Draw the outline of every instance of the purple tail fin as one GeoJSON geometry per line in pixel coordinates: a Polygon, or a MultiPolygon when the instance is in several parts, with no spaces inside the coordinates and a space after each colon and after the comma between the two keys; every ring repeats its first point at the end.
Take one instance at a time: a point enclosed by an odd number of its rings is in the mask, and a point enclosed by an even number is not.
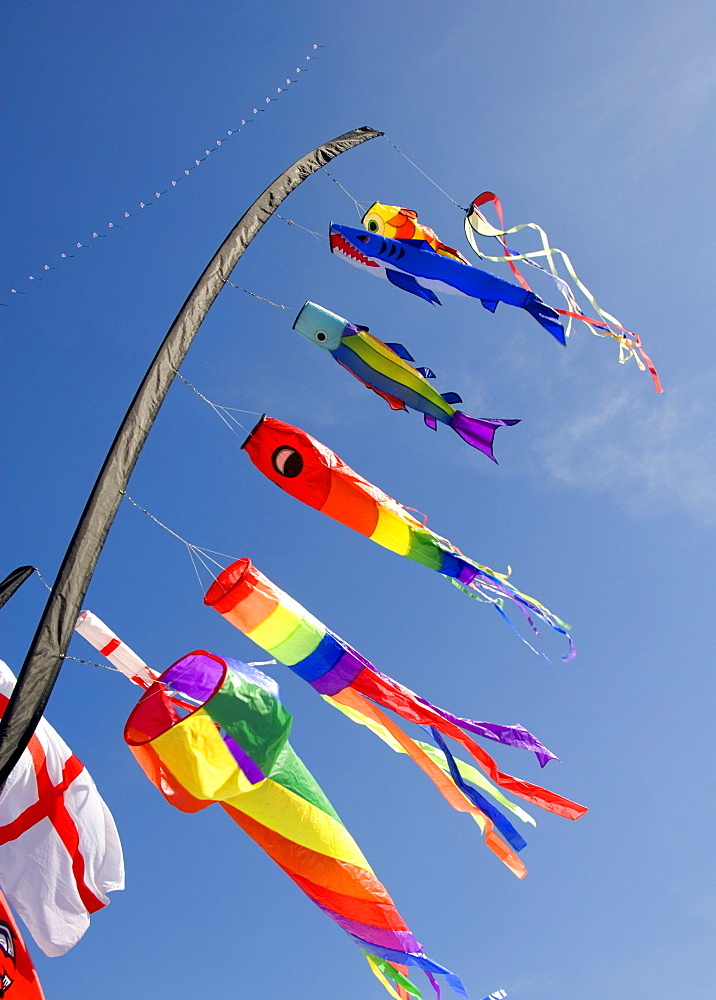
{"type": "Polygon", "coordinates": [[[489,419],[473,418],[457,410],[450,421],[450,426],[462,439],[488,456],[492,461],[496,462],[493,452],[493,442],[496,429],[501,426],[511,426],[521,422],[517,420],[489,419]]]}

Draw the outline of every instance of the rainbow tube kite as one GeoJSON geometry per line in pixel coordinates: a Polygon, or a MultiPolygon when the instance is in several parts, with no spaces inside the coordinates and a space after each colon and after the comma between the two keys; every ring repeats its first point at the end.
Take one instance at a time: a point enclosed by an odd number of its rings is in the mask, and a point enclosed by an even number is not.
{"type": "Polygon", "coordinates": [[[505,576],[467,558],[447,540],[434,533],[413,517],[404,507],[359,475],[324,445],[300,429],[263,415],[242,446],[255,466],[268,478],[287,493],[389,549],[440,573],[468,595],[491,603],[508,623],[514,628],[502,609],[503,599],[511,600],[525,615],[534,631],[533,616],[567,637],[570,652],[563,658],[566,662],[574,657],[575,650],[566,624],[535,599],[524,594],[508,583],[505,576]]]}
{"type": "Polygon", "coordinates": [[[365,954],[372,969],[393,996],[422,996],[407,977],[407,966],[421,967],[440,997],[436,975],[443,976],[457,994],[468,997],[458,977],[427,957],[323,792],[287,741],[293,718],[281,703],[278,686],[272,678],[241,662],[196,650],[177,661],[145,692],[125,724],[125,739],[149,778],[175,807],[191,813],[218,801],[228,814],[332,920],[345,930],[365,954]],[[197,706],[182,718],[173,704],[174,693],[197,706]]]}
{"type": "MultiPolygon", "coordinates": [[[[465,781],[459,764],[454,761],[439,734],[444,734],[460,742],[495,783],[534,804],[566,818],[578,819],[587,808],[540,787],[500,771],[493,760],[468,733],[534,751],[542,764],[555,757],[533,735],[519,725],[501,726],[457,717],[431,704],[398,682],[376,670],[372,664],[264,576],[245,558],[222,571],[203,599],[252,640],[312,685],[324,698],[358,722],[366,725],[389,743],[396,743],[429,775],[446,799],[457,810],[473,814],[485,833],[486,844],[520,878],[527,872],[517,853],[526,843],[502,814],[465,781]],[[386,707],[410,722],[430,727],[448,766],[444,769],[376,706],[386,707]]],[[[487,785],[488,795],[498,791],[487,785]]]]}

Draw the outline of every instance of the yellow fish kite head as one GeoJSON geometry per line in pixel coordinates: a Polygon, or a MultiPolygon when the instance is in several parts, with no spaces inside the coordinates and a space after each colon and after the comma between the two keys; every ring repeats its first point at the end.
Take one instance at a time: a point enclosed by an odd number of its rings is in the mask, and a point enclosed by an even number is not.
{"type": "Polygon", "coordinates": [[[369,231],[378,235],[396,239],[410,239],[423,238],[423,227],[417,223],[418,216],[416,211],[375,202],[368,210],[362,220],[362,225],[369,231]]]}
{"type": "Polygon", "coordinates": [[[387,205],[376,202],[367,211],[361,221],[365,229],[379,236],[401,240],[424,240],[439,254],[465,263],[469,263],[459,251],[442,243],[438,236],[433,230],[418,223],[418,215],[416,211],[396,206],[387,205]]]}

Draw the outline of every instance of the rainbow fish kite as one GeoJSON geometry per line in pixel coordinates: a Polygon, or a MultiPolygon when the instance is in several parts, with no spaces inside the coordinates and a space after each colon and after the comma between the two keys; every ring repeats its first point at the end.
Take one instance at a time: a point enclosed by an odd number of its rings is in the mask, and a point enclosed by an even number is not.
{"type": "Polygon", "coordinates": [[[172,805],[184,812],[196,812],[217,801],[234,821],[268,854],[323,912],[344,929],[365,954],[372,970],[394,997],[422,996],[407,976],[408,966],[421,967],[440,997],[437,975],[443,976],[458,995],[468,997],[458,977],[427,957],[327,798],[288,742],[293,717],[282,705],[276,682],[252,666],[199,650],[180,658],[145,692],[130,715],[125,728],[125,739],[145,773],[172,805]],[[176,707],[177,702],[191,711],[182,716],[176,707]]]}
{"type": "Polygon", "coordinates": [[[563,659],[568,662],[576,653],[566,624],[535,599],[524,594],[508,583],[505,576],[467,558],[447,540],[437,535],[418,521],[402,506],[347,466],[327,447],[300,429],[264,415],[242,446],[255,466],[268,478],[287,493],[389,549],[438,572],[470,596],[491,603],[514,629],[502,608],[503,599],[511,600],[525,615],[536,633],[532,618],[538,618],[569,639],[569,652],[563,659]]]}
{"type": "Polygon", "coordinates": [[[392,239],[367,231],[331,223],[329,234],[331,252],[360,267],[386,278],[395,286],[437,305],[441,304],[437,291],[480,299],[485,308],[494,313],[500,301],[524,309],[561,343],[565,345],[565,334],[557,313],[532,291],[511,283],[435,249],[430,242],[420,239],[392,239]]]}
{"type": "Polygon", "coordinates": [[[528,801],[565,818],[578,819],[587,808],[541,787],[499,771],[493,759],[467,733],[471,733],[509,745],[534,751],[543,766],[555,756],[520,725],[503,726],[461,718],[438,708],[388,676],[378,672],[371,663],[263,575],[245,557],[220,573],[203,600],[266,651],[312,685],[324,698],[355,721],[368,727],[395,749],[402,748],[433,781],[449,803],[459,811],[471,813],[485,832],[486,845],[520,878],[527,872],[517,853],[526,843],[509,821],[468,782],[478,784],[514,812],[514,807],[472,768],[468,779],[441,736],[449,736],[462,744],[494,783],[528,801]],[[376,706],[388,708],[406,720],[428,727],[442,754],[443,768],[425,749],[425,744],[416,744],[376,706]]]}
{"type": "MultiPolygon", "coordinates": [[[[531,291],[530,286],[514,262],[521,261],[548,275],[554,282],[566,301],[568,308],[554,311],[568,320],[566,335],[570,333],[573,319],[579,320],[587,324],[594,335],[613,338],[619,343],[619,361],[623,364],[632,356],[640,370],[649,370],[658,393],[663,392],[659,377],[651,360],[643,350],[640,337],[624,328],[615,317],[601,308],[590,291],[579,278],[568,255],[564,251],[550,247],[548,234],[537,224],[532,222],[505,228],[503,209],[499,198],[493,192],[485,191],[473,200],[464,222],[465,234],[470,246],[481,259],[496,262],[507,262],[515,278],[525,291],[531,291]],[[520,254],[507,246],[506,237],[524,229],[531,229],[539,233],[542,249],[520,254]],[[571,279],[600,318],[594,319],[584,314],[569,283],[559,275],[554,259],[560,259],[571,279]],[[477,243],[476,236],[497,238],[505,253],[499,257],[485,254],[477,243]],[[494,204],[501,228],[494,227],[479,209],[489,204],[494,204]],[[549,270],[537,263],[537,258],[545,258],[549,270]]],[[[405,211],[375,204],[362,221],[370,229],[373,211],[375,218],[381,218],[381,212],[405,211]]]]}
{"type": "Polygon", "coordinates": [[[308,300],[302,308],[293,325],[293,329],[328,353],[357,379],[384,399],[393,410],[405,410],[409,407],[423,413],[425,425],[436,431],[438,421],[448,425],[467,443],[481,451],[494,461],[493,442],[496,429],[500,426],[517,424],[520,420],[480,419],[471,417],[455,409],[452,404],[462,402],[460,396],[451,392],[439,395],[427,381],[436,375],[428,368],[415,368],[409,363],[414,360],[402,345],[394,343],[386,344],[371,334],[367,327],[354,325],[336,314],[308,300]]]}

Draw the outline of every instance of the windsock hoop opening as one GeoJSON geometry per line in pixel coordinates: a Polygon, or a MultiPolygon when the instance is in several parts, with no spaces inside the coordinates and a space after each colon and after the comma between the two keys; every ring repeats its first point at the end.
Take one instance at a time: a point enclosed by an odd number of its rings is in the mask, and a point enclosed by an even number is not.
{"type": "Polygon", "coordinates": [[[247,445],[254,435],[258,430],[266,418],[266,414],[265,413],[261,415],[259,420],[251,430],[241,446],[241,449],[245,449],[247,445]]]}
{"type": "Polygon", "coordinates": [[[250,588],[252,581],[251,572],[254,568],[249,558],[245,557],[236,561],[220,573],[209,588],[204,597],[204,604],[215,609],[221,613],[230,610],[250,592],[250,588]]]}
{"type": "Polygon", "coordinates": [[[183,656],[166,670],[142,696],[130,714],[124,729],[125,740],[130,747],[141,746],[149,743],[201,709],[221,688],[228,672],[228,666],[225,660],[205,650],[197,650],[183,656]],[[172,703],[166,687],[170,687],[199,702],[194,708],[186,707],[187,715],[180,715],[172,703]]]}

